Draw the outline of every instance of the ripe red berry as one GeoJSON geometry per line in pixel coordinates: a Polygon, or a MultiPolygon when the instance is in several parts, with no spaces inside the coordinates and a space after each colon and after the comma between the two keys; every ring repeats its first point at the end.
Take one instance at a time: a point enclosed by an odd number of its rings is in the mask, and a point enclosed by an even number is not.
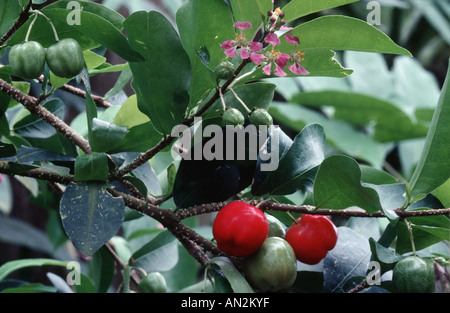
{"type": "Polygon", "coordinates": [[[312,265],[320,262],[327,255],[328,251],[333,249],[335,247],[337,240],[337,230],[333,222],[328,217],[321,215],[314,215],[304,214],[301,218],[297,219],[297,224],[294,223],[286,232],[285,239],[293,248],[297,258],[301,262],[312,265]]]}
{"type": "Polygon", "coordinates": [[[257,208],[241,201],[235,201],[228,204],[221,209],[214,220],[213,227],[213,235],[217,243],[218,248],[231,256],[240,257],[248,256],[254,253],[261,247],[268,235],[269,227],[267,220],[263,212],[257,208]]]}

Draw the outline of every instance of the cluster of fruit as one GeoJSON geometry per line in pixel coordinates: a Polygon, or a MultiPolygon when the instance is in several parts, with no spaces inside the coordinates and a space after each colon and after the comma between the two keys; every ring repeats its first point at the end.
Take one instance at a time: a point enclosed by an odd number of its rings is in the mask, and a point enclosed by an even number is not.
{"type": "Polygon", "coordinates": [[[82,50],[78,42],[70,37],[57,42],[46,49],[39,43],[35,41],[28,41],[13,46],[9,53],[9,62],[14,74],[25,79],[37,79],[42,73],[46,62],[51,71],[58,77],[69,78],[76,76],[81,72],[85,64],[82,50]]]}
{"type": "Polygon", "coordinates": [[[319,263],[336,244],[337,240],[337,229],[331,220],[326,216],[305,214],[297,220],[286,230],[284,225],[273,216],[264,214],[259,208],[241,201],[234,201],[223,207],[216,216],[213,225],[213,235],[220,250],[234,257],[243,258],[243,273],[248,282],[256,289],[263,292],[270,291],[276,291],[291,287],[297,277],[297,260],[310,265],[319,263]]]}

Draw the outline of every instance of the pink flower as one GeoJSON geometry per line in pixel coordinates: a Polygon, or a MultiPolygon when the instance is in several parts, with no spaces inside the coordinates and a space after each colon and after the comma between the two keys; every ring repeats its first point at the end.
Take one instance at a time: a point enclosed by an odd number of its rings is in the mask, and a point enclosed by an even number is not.
{"type": "Polygon", "coordinates": [[[237,49],[240,48],[239,56],[243,59],[247,59],[252,57],[255,52],[261,52],[263,48],[262,43],[250,41],[247,41],[246,37],[243,31],[252,27],[250,22],[238,22],[233,25],[240,30],[240,34],[236,34],[236,40],[228,40],[222,43],[221,48],[226,51],[223,52],[229,57],[233,57],[237,56],[237,49]]]}
{"type": "Polygon", "coordinates": [[[290,34],[286,34],[285,37],[286,41],[290,44],[294,44],[296,46],[295,47],[294,51],[290,53],[290,57],[289,61],[293,61],[293,64],[287,68],[293,73],[297,75],[306,75],[310,74],[305,68],[300,65],[300,64],[302,60],[303,62],[305,53],[297,50],[297,46],[301,43],[300,42],[299,38],[290,34]]]}
{"type": "Polygon", "coordinates": [[[280,40],[278,36],[277,35],[273,33],[269,33],[265,38],[264,41],[269,44],[273,44],[271,45],[275,46],[280,44],[280,40]]]}
{"type": "Polygon", "coordinates": [[[294,44],[296,45],[300,44],[299,38],[294,36],[290,34],[286,34],[285,37],[286,41],[290,44],[294,44]]]}

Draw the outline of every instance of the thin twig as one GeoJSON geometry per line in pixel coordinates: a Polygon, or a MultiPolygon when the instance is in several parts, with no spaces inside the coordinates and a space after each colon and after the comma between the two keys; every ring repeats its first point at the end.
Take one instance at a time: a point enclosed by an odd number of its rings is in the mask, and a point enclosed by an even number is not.
{"type": "Polygon", "coordinates": [[[42,98],[38,99],[24,93],[7,82],[1,79],[0,80],[0,91],[6,94],[20,103],[33,114],[37,115],[65,136],[87,154],[91,153],[91,148],[88,141],[81,136],[77,133],[72,128],[59,118],[55,115],[39,104],[44,99],[42,98]]]}

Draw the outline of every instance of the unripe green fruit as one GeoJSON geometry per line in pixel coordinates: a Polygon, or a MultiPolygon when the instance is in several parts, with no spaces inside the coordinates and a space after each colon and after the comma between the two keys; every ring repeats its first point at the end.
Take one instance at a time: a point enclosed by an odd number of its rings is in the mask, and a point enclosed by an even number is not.
{"type": "Polygon", "coordinates": [[[295,253],[287,241],[279,237],[268,237],[264,242],[260,249],[255,253],[245,258],[243,268],[244,275],[247,281],[256,289],[262,292],[273,291],[278,291],[282,289],[291,287],[297,276],[297,270],[295,253]]]}
{"type": "Polygon", "coordinates": [[[398,261],[394,268],[392,280],[394,287],[394,291],[398,293],[433,293],[435,289],[434,274],[434,269],[432,265],[427,263],[426,261],[416,256],[410,256],[398,261]]]}
{"type": "Polygon", "coordinates": [[[166,293],[167,291],[167,287],[165,279],[161,273],[157,272],[152,272],[147,275],[143,277],[139,284],[139,290],[144,293],[166,293]]]}
{"type": "Polygon", "coordinates": [[[235,71],[234,67],[232,63],[228,61],[223,61],[216,67],[215,72],[216,76],[221,79],[227,80],[230,79],[233,75],[235,71]]]}
{"type": "Polygon", "coordinates": [[[269,224],[269,232],[268,237],[277,237],[284,238],[285,234],[285,230],[286,228],[284,224],[275,217],[273,215],[267,214],[266,213],[266,217],[269,224]]]}
{"type": "Polygon", "coordinates": [[[82,70],[84,66],[84,58],[82,50],[79,44],[76,40],[69,38],[60,41],[54,44],[47,49],[46,54],[46,60],[48,65],[50,69],[56,76],[66,78],[71,78],[79,74],[82,70]]]}
{"type": "Polygon", "coordinates": [[[235,125],[233,126],[239,125],[243,125],[245,121],[245,119],[242,113],[238,110],[234,108],[227,108],[224,112],[222,116],[222,120],[225,126],[226,125],[235,125]]]}
{"type": "Polygon", "coordinates": [[[266,109],[258,108],[252,111],[249,118],[250,122],[256,126],[260,126],[262,125],[269,126],[273,124],[273,119],[266,109]]]}
{"type": "Polygon", "coordinates": [[[9,62],[14,73],[16,75],[26,79],[34,79],[39,77],[43,71],[44,67],[45,59],[45,51],[41,44],[37,42],[33,41],[29,41],[24,43],[15,45],[12,47],[9,53],[9,62]]]}

